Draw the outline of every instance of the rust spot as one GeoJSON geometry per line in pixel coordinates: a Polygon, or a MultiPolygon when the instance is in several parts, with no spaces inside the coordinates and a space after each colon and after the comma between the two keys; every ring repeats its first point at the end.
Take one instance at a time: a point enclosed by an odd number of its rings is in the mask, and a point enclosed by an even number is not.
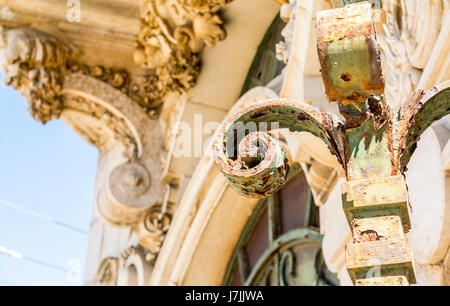
{"type": "Polygon", "coordinates": [[[250,118],[253,119],[254,119],[264,116],[265,113],[263,112],[257,112],[255,113],[250,115],[250,118]]]}
{"type": "Polygon", "coordinates": [[[342,74],[341,75],[341,79],[346,82],[350,82],[351,80],[351,78],[349,74],[344,73],[342,74]]]}
{"type": "Polygon", "coordinates": [[[384,236],[379,235],[376,231],[372,230],[367,230],[359,233],[359,237],[357,239],[358,242],[363,242],[376,241],[380,240],[384,238],[384,236]]]}
{"type": "Polygon", "coordinates": [[[299,113],[301,114],[298,114],[297,118],[299,121],[303,121],[308,119],[308,118],[305,114],[299,113]]]}

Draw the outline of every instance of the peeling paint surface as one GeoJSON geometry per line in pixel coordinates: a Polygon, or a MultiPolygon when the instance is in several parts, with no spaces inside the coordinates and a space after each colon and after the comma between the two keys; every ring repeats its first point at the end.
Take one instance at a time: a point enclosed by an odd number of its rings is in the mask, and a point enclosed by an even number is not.
{"type": "Polygon", "coordinates": [[[245,196],[258,198],[267,196],[282,187],[287,176],[288,166],[284,153],[275,139],[267,133],[275,127],[272,123],[276,124],[276,128],[288,128],[293,132],[309,132],[323,140],[333,154],[342,159],[343,148],[340,144],[341,133],[343,124],[337,116],[326,113],[322,113],[305,103],[296,100],[286,99],[272,99],[252,105],[233,115],[221,126],[213,146],[215,160],[219,167],[234,189],[245,196]],[[257,141],[261,142],[260,149],[254,147],[257,141]],[[253,152],[253,157],[249,156],[248,152],[253,152]],[[253,133],[260,136],[249,136],[253,133]],[[242,145],[243,140],[248,146],[242,145]]]}
{"type": "Polygon", "coordinates": [[[365,102],[369,95],[381,95],[384,90],[384,80],[381,69],[380,52],[375,39],[375,31],[371,15],[371,5],[367,3],[319,12],[317,18],[317,49],[326,93],[330,101],[339,101],[344,104],[353,103],[357,108],[360,103],[365,102]]]}
{"type": "Polygon", "coordinates": [[[418,90],[412,94],[405,104],[402,105],[396,121],[396,127],[395,142],[397,146],[397,150],[394,159],[403,174],[407,169],[406,167],[415,150],[421,134],[434,122],[442,118],[450,113],[450,80],[437,85],[425,93],[421,90],[418,90]]]}

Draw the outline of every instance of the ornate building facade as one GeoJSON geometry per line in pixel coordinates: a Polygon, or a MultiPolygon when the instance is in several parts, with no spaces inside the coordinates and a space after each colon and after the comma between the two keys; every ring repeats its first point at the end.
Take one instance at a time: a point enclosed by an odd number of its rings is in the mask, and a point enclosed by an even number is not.
{"type": "MultiPolygon", "coordinates": [[[[101,0],[58,1],[50,0],[0,0],[0,59],[5,83],[20,91],[28,102],[30,115],[44,124],[50,120],[61,119],[100,152],[93,205],[85,279],[86,285],[353,285],[345,263],[345,247],[352,242],[352,234],[342,207],[341,187],[346,175],[337,159],[318,138],[306,133],[293,133],[281,128],[277,137],[290,162],[286,186],[264,199],[248,198],[235,192],[217,167],[211,145],[217,128],[237,111],[266,99],[287,98],[302,100],[319,110],[339,115],[338,107],[328,102],[317,52],[316,17],[318,12],[342,6],[345,0],[101,0]]],[[[428,90],[450,79],[450,2],[446,0],[385,0],[370,1],[385,80],[384,94],[392,109],[399,109],[415,89],[428,90]]],[[[421,285],[450,285],[450,120],[447,115],[423,133],[405,175],[409,196],[411,228],[407,234],[411,246],[416,282],[421,285]]]]}

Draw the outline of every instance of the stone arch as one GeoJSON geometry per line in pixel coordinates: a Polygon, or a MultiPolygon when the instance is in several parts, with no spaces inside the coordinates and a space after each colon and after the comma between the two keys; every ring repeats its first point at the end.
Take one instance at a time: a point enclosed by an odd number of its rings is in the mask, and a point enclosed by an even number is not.
{"type": "Polygon", "coordinates": [[[145,260],[145,256],[142,250],[137,249],[133,247],[124,252],[120,260],[121,261],[119,270],[118,271],[117,281],[117,285],[122,286],[143,286],[147,285],[148,280],[151,273],[151,267],[149,263],[145,260]]]}

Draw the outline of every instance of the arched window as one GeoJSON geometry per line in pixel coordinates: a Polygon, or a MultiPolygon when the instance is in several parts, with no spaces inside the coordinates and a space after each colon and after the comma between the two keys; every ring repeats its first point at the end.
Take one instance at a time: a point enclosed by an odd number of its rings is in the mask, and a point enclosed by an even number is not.
{"type": "Polygon", "coordinates": [[[279,75],[286,64],[280,61],[276,58],[275,45],[282,39],[281,32],[286,25],[286,23],[277,15],[271,24],[260,44],[247,74],[247,76],[241,91],[241,96],[251,89],[258,86],[265,86],[278,75],[279,75]]]}
{"type": "Polygon", "coordinates": [[[327,269],[322,257],[321,248],[322,237],[319,232],[319,210],[314,204],[311,192],[300,166],[296,163],[291,169],[287,184],[277,193],[259,202],[255,208],[246,225],[237,244],[229,263],[223,283],[225,285],[324,285],[338,285],[337,277],[327,269]]]}

